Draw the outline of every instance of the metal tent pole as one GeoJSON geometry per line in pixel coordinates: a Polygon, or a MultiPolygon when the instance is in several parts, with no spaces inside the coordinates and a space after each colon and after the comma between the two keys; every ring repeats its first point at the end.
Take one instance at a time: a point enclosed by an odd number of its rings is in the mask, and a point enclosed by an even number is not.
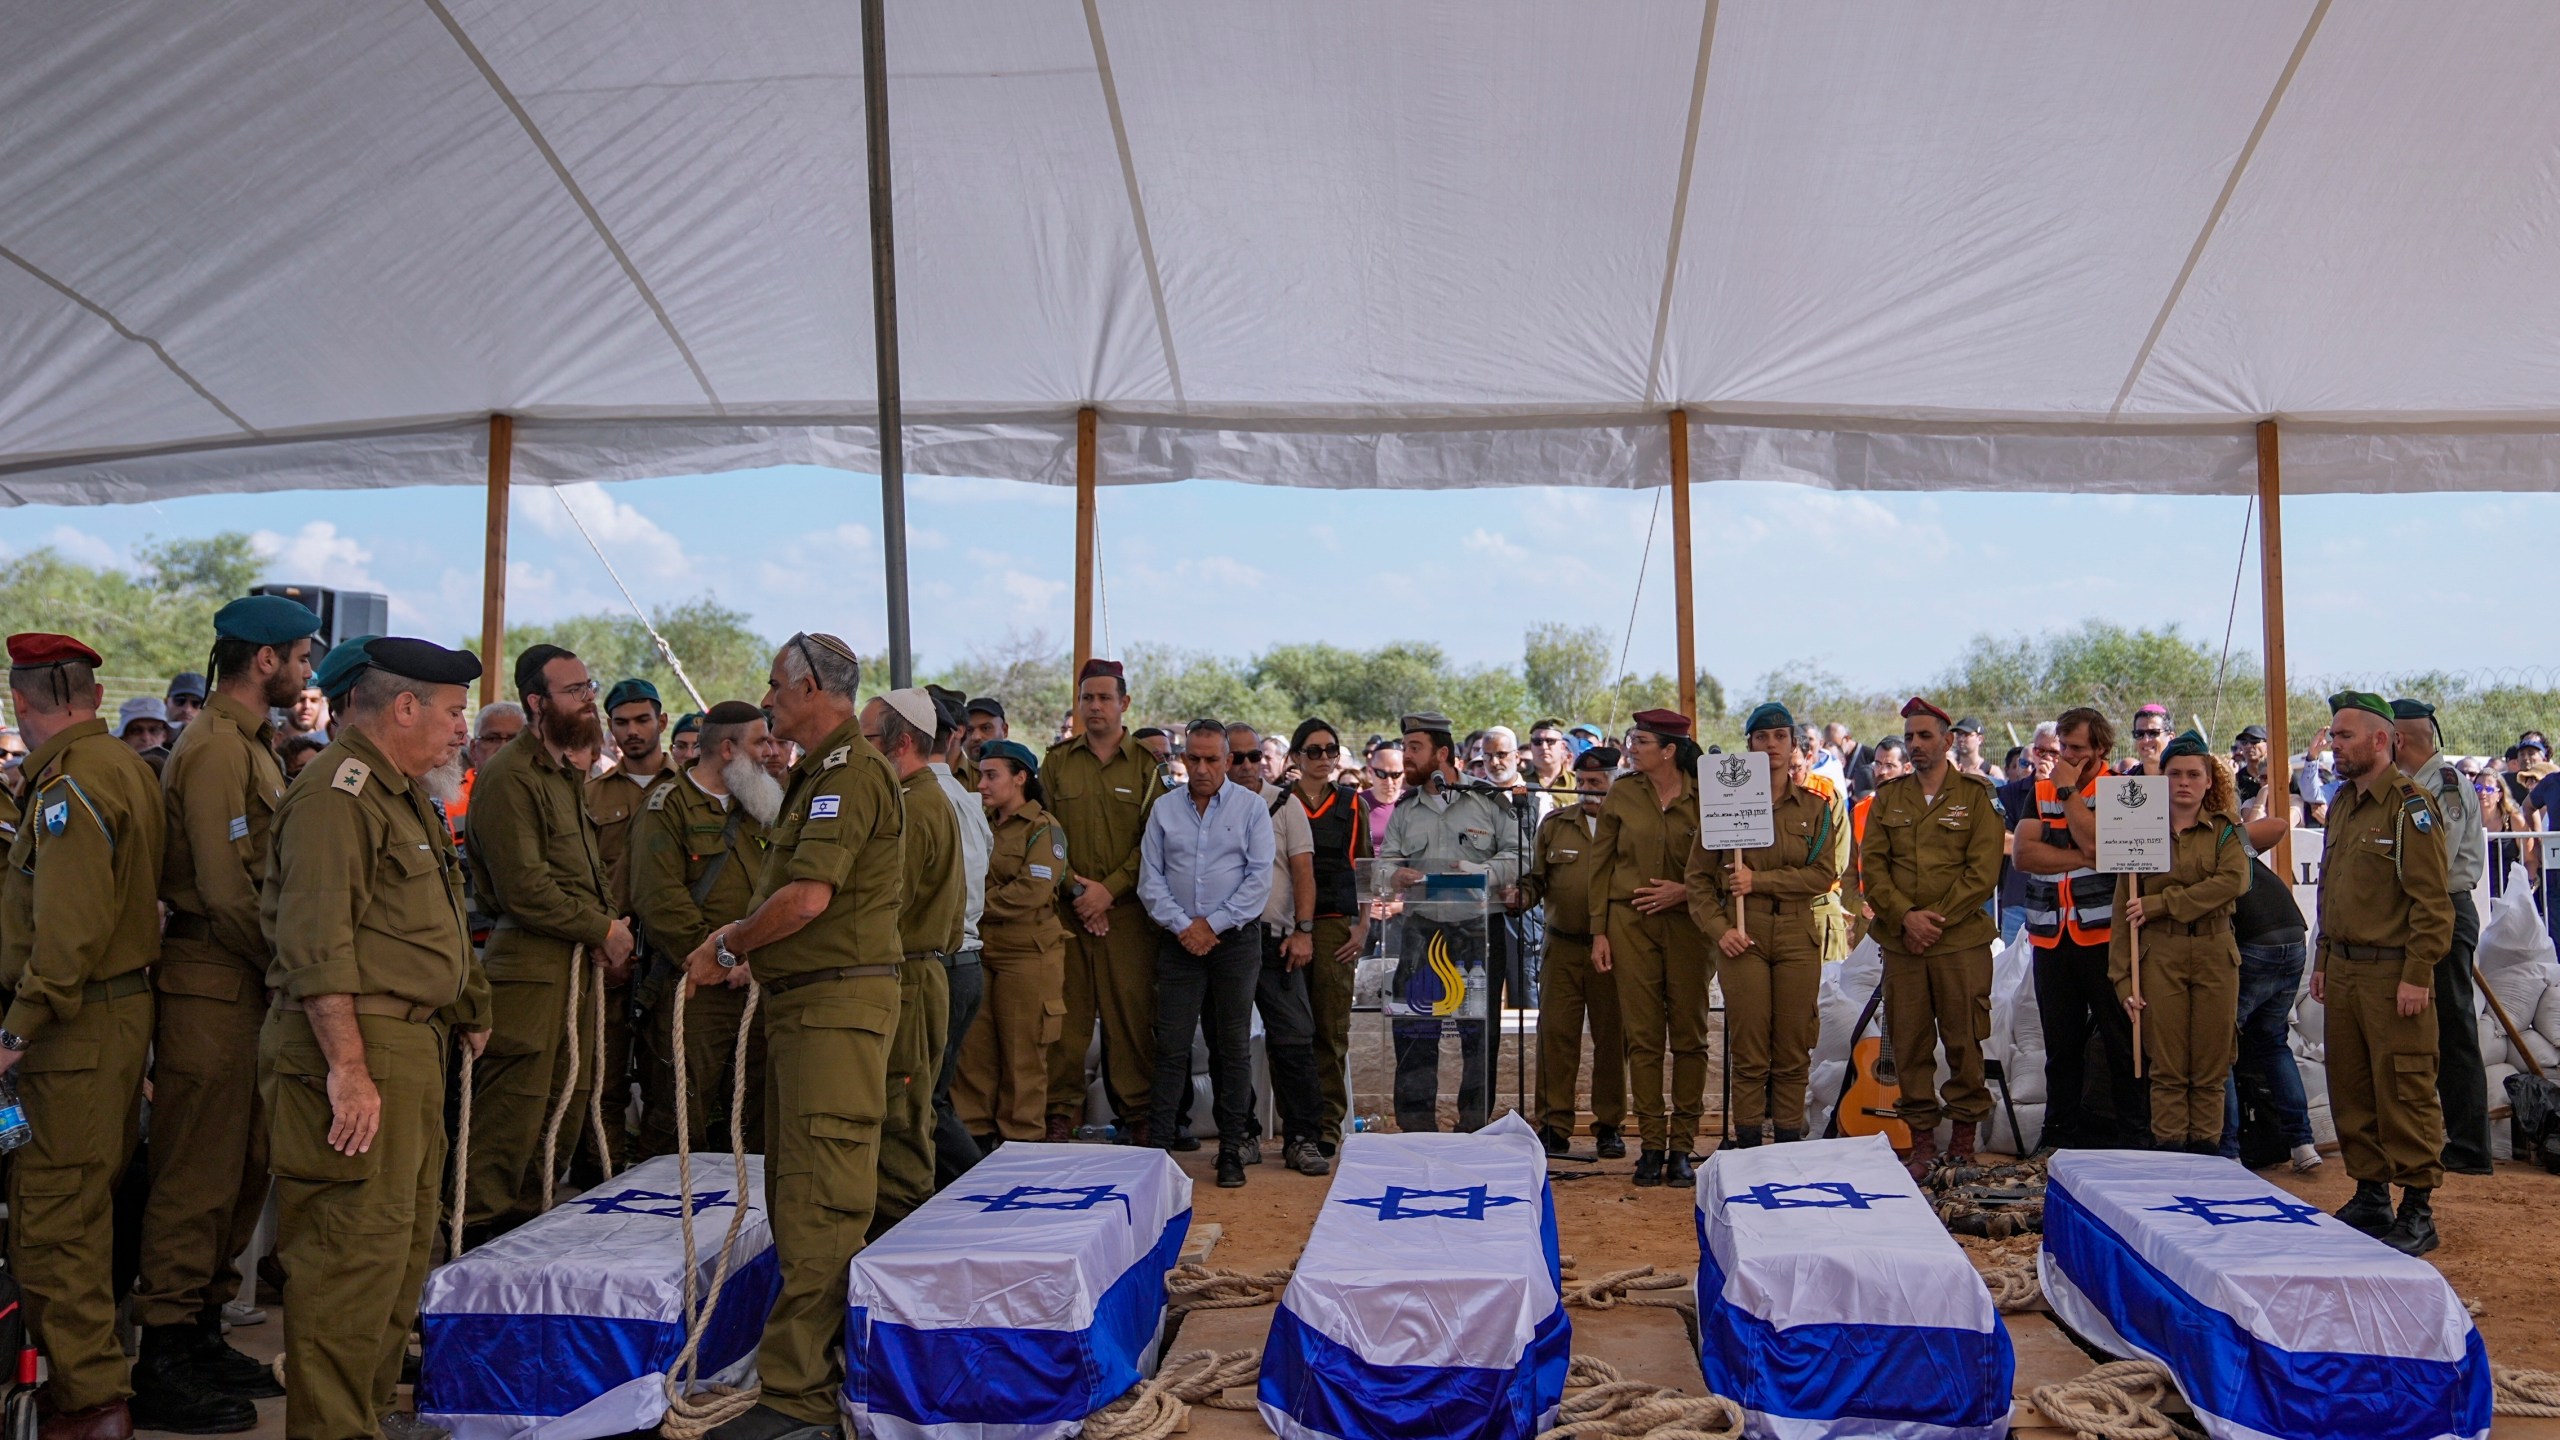
{"type": "Polygon", "coordinates": [[[896,308],[895,258],[883,0],[861,0],[866,136],[869,165],[868,199],[875,338],[882,517],[890,679],[892,688],[904,688],[914,682],[910,626],[905,489],[896,308]]]}

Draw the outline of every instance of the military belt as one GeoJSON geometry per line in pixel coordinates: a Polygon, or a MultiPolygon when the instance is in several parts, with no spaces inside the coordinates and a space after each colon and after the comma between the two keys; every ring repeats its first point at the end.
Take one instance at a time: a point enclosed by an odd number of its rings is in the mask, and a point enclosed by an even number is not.
{"type": "Polygon", "coordinates": [[[213,937],[211,923],[207,917],[180,911],[171,911],[163,930],[163,938],[193,941],[211,941],[213,937]]]}
{"type": "Polygon", "coordinates": [[[150,978],[146,970],[134,970],[108,979],[89,982],[82,987],[82,1000],[84,1004],[98,1003],[145,992],[150,989],[150,978]]]}
{"type": "Polygon", "coordinates": [[[900,966],[889,964],[877,964],[834,968],[786,976],[761,983],[761,988],[767,996],[777,995],[810,984],[828,980],[885,977],[897,977],[900,966]]]}
{"type": "MultiPolygon", "coordinates": [[[[1757,910],[1764,910],[1768,914],[1774,916],[1783,916],[1789,912],[1786,901],[1778,897],[1763,896],[1755,893],[1743,896],[1746,913],[1757,910]]],[[[1798,901],[1798,905],[1801,909],[1808,902],[1798,901]]]]}
{"type": "Polygon", "coordinates": [[[2406,947],[2357,945],[2340,942],[2330,946],[2333,953],[2352,961],[2365,961],[2400,962],[2406,960],[2406,947]]]}
{"type": "Polygon", "coordinates": [[[962,951],[946,953],[940,956],[946,970],[977,967],[981,964],[982,951],[978,949],[967,949],[962,951]]]}
{"type": "MultiPolygon", "coordinates": [[[[354,1014],[400,1019],[412,1023],[422,1023],[432,1018],[443,1007],[406,1001],[395,996],[379,994],[364,994],[352,996],[354,1014]]],[[[306,1012],[305,1001],[280,993],[274,999],[274,1008],[281,1011],[306,1012]]]]}
{"type": "Polygon", "coordinates": [[[934,950],[905,952],[902,958],[904,962],[944,961],[948,958],[945,952],[934,950]]]}
{"type": "Polygon", "coordinates": [[[2166,933],[2191,936],[2202,936],[2224,933],[2231,928],[2228,916],[2209,916],[2190,923],[2168,920],[2152,922],[2166,933]]]}

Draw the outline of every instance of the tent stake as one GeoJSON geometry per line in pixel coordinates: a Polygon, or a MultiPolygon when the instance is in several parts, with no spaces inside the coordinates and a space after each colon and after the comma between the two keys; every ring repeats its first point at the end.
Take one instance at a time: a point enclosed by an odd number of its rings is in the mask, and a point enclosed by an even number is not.
{"type": "MultiPolygon", "coordinates": [[[[2282,548],[2280,437],[2277,421],[2268,418],[2256,425],[2266,724],[2270,754],[2268,784],[2272,804],[2282,804],[2289,815],[2291,789],[2282,548]]],[[[2277,873],[2293,878],[2290,826],[2274,849],[2277,873]]]]}
{"type": "Polygon", "coordinates": [[[1090,406],[1078,410],[1076,428],[1076,519],[1074,571],[1075,575],[1073,661],[1070,681],[1071,695],[1085,662],[1093,656],[1096,538],[1096,410],[1090,406]]]}
{"type": "Polygon", "coordinates": [[[504,622],[513,432],[512,417],[493,413],[489,418],[481,650],[483,669],[480,685],[480,700],[483,707],[504,698],[504,622]]]}
{"type": "Polygon", "coordinates": [[[1690,501],[1689,425],[1684,408],[1669,413],[1672,517],[1677,660],[1678,709],[1694,723],[1698,718],[1690,501]]]}
{"type": "Polygon", "coordinates": [[[861,11],[869,182],[868,198],[875,329],[881,492],[890,682],[892,689],[913,684],[896,294],[883,0],[863,0],[861,11]]]}

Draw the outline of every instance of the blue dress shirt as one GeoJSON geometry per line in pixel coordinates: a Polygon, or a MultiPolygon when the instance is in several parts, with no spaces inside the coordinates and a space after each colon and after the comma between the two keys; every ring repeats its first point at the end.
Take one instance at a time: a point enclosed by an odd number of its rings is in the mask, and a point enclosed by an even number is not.
{"type": "Polygon", "coordinates": [[[1161,796],[1152,807],[1142,839],[1138,894],[1149,917],[1169,932],[1178,932],[1200,918],[1219,934],[1258,920],[1269,896],[1275,841],[1270,817],[1260,797],[1231,781],[1224,783],[1203,811],[1186,788],[1161,796]]]}

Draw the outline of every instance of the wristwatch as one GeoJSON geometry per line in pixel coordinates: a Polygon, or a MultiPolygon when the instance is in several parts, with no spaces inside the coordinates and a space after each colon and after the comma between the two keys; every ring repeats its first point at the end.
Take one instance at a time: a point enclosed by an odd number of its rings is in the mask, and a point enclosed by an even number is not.
{"type": "Polygon", "coordinates": [[[728,931],[725,927],[714,933],[715,959],[725,969],[733,969],[745,963],[744,957],[729,948],[727,937],[728,931]]]}
{"type": "Polygon", "coordinates": [[[1294,921],[1294,933],[1301,934],[1312,934],[1316,928],[1316,922],[1310,918],[1294,921]]]}
{"type": "Polygon", "coordinates": [[[0,1028],[0,1049],[21,1053],[27,1050],[30,1042],[27,1038],[5,1028],[0,1028]]]}

